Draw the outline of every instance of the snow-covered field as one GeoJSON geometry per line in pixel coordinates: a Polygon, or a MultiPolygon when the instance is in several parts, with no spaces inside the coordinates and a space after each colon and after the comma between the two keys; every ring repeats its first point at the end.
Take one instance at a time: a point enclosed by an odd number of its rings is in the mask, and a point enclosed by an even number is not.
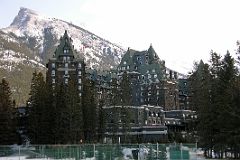
{"type": "MultiPolygon", "coordinates": [[[[180,152],[176,150],[175,149],[173,154],[169,149],[173,146],[166,146],[166,148],[160,145],[159,146],[148,144],[146,146],[144,145],[126,147],[122,146],[119,148],[112,149],[108,148],[110,146],[104,146],[105,149],[103,150],[99,148],[98,149],[94,147],[95,152],[90,155],[88,154],[92,151],[88,150],[86,153],[86,148],[82,147],[83,150],[80,152],[82,153],[81,160],[92,160],[103,159],[126,160],[134,160],[132,159],[145,160],[150,158],[156,159],[163,158],[167,160],[170,160],[170,151],[171,155],[180,152]],[[116,151],[118,152],[119,150],[119,154],[116,155],[116,151]]],[[[54,158],[50,158],[46,156],[50,153],[43,149],[46,147],[44,147],[37,151],[35,147],[28,147],[13,145],[9,151],[12,153],[8,156],[0,157],[0,160],[54,160],[54,158]]],[[[202,150],[194,148],[190,148],[185,146],[181,146],[181,155],[182,155],[184,151],[185,156],[189,154],[189,160],[206,160],[204,159],[202,150]]],[[[76,155],[72,152],[68,152],[68,149],[64,151],[65,150],[61,150],[63,148],[57,148],[61,151],[57,154],[64,156],[62,158],[65,160],[75,160],[75,157],[70,156],[70,158],[69,159],[67,155],[76,155]]],[[[79,147],[78,149],[82,150],[79,147]]],[[[77,154],[78,156],[79,158],[79,154],[77,154]]]]}
{"type": "MultiPolygon", "coordinates": [[[[32,159],[27,157],[28,156],[11,156],[7,157],[0,157],[0,160],[53,160],[55,159],[47,158],[36,158],[32,159]]],[[[94,156],[93,158],[85,158],[81,160],[95,160],[94,156]]],[[[66,160],[76,160],[73,158],[66,158],[68,159],[63,159],[66,160]]]]}

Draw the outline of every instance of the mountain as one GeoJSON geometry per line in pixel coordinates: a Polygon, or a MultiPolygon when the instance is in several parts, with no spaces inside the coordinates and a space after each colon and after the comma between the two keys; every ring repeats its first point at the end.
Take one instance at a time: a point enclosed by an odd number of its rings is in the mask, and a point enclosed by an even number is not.
{"type": "Polygon", "coordinates": [[[32,73],[35,70],[41,71],[45,73],[46,69],[45,66],[49,59],[53,54],[59,42],[60,37],[61,37],[66,29],[73,41],[74,48],[81,56],[85,58],[85,61],[88,67],[99,69],[108,69],[116,67],[119,63],[125,51],[123,48],[100,37],[80,27],[68,22],[59,19],[46,17],[32,10],[25,8],[20,8],[18,14],[14,19],[10,26],[6,28],[0,29],[0,78],[4,77],[9,81],[12,88],[13,98],[17,101],[17,105],[24,104],[28,96],[32,73]]]}

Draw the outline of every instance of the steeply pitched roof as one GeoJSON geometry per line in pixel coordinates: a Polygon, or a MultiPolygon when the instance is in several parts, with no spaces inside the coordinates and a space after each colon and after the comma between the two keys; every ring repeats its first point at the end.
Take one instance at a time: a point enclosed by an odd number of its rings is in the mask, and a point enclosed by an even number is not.
{"type": "Polygon", "coordinates": [[[77,58],[77,54],[75,50],[74,51],[74,46],[72,44],[72,40],[68,35],[66,29],[65,32],[63,36],[63,37],[60,38],[60,43],[55,51],[55,55],[53,55],[57,58],[59,58],[59,56],[66,56],[64,55],[70,56],[74,56],[72,57],[77,58]]]}
{"type": "Polygon", "coordinates": [[[159,60],[159,58],[157,54],[154,49],[153,50],[152,44],[151,44],[147,52],[148,52],[149,58],[149,63],[152,63],[159,60]]]}

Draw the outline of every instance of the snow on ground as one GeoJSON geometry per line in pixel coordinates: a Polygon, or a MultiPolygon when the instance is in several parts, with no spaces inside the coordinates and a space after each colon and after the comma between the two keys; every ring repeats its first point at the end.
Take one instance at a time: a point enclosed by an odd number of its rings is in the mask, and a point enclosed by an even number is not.
{"type": "MultiPolygon", "coordinates": [[[[55,160],[51,158],[35,158],[31,159],[33,158],[29,158],[26,156],[10,156],[8,157],[0,157],[0,160],[55,160]]],[[[81,160],[95,160],[95,158],[93,157],[91,158],[85,158],[81,160]]],[[[73,158],[65,158],[67,159],[63,159],[66,160],[76,160],[73,158]]]]}

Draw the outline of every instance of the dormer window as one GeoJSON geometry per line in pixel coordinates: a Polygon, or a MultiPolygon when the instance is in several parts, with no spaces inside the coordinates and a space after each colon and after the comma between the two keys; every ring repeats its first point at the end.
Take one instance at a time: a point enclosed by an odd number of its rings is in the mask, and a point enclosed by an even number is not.
{"type": "Polygon", "coordinates": [[[66,54],[70,51],[68,49],[64,49],[64,54],[66,54]]]}

